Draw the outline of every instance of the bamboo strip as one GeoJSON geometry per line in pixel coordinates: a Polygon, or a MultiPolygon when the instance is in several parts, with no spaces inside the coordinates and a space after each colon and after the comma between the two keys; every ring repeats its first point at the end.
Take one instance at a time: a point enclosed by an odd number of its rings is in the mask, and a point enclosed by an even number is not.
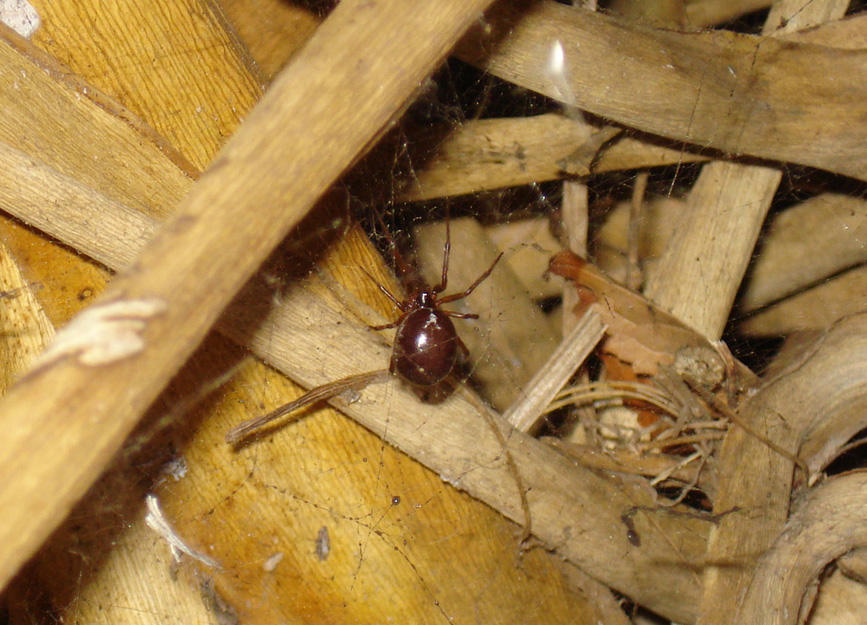
{"type": "Polygon", "coordinates": [[[648,297],[680,320],[711,339],[720,339],[766,215],[781,177],[781,171],[768,168],[743,166],[717,161],[703,167],[701,175],[689,195],[683,221],[666,247],[666,252],[654,267],[645,290],[648,297]]]}
{"type": "Polygon", "coordinates": [[[8,436],[0,461],[0,473],[21,476],[0,486],[0,504],[6,520],[0,530],[0,583],[5,583],[62,518],[99,473],[138,418],[204,336],[225,305],[266,256],[326,188],[404,106],[417,87],[486,3],[457,2],[419,8],[404,2],[360,3],[343,2],[281,76],[172,218],[127,271],[117,277],[97,303],[62,332],[40,368],[20,382],[0,404],[0,420],[8,436]]]}
{"type": "Polygon", "coordinates": [[[784,299],[779,302],[744,319],[738,326],[748,336],[778,336],[806,330],[824,330],[845,317],[863,312],[867,307],[862,295],[867,292],[867,268],[861,265],[826,280],[812,287],[784,299]]]}
{"type": "MultiPolygon", "coordinates": [[[[628,482],[604,479],[592,471],[582,470],[536,441],[514,434],[510,445],[526,484],[532,491],[534,532],[560,553],[601,580],[657,611],[685,622],[693,618],[698,589],[692,569],[700,564],[692,557],[703,552],[709,524],[677,516],[647,514],[634,519],[643,541],[639,550],[627,541],[626,530],[612,533],[624,511],[633,506],[652,506],[654,501],[647,489],[628,482]],[[611,559],[612,550],[623,556],[611,559]],[[683,566],[670,566],[673,559],[683,566]]],[[[250,348],[308,389],[350,374],[381,368],[388,362],[389,350],[341,301],[335,304],[327,286],[313,279],[294,287],[281,306],[271,309],[274,292],[260,280],[250,284],[220,320],[222,331],[250,348]],[[321,351],[324,342],[341,348],[321,351]]],[[[483,459],[500,457],[502,451],[481,417],[470,404],[457,396],[442,406],[421,405],[415,396],[393,383],[363,392],[360,402],[340,406],[343,412],[436,471],[439,475],[518,521],[521,517],[511,477],[504,465],[483,459]]],[[[98,234],[124,230],[129,211],[90,195],[87,201],[74,203],[83,207],[81,213],[69,213],[67,220],[57,219],[64,212],[51,197],[38,195],[54,185],[23,185],[33,198],[22,197],[12,208],[20,207],[20,216],[74,246],[91,239],[95,257],[109,265],[122,261],[129,252],[127,242],[98,234]],[[87,224],[105,223],[94,236],[88,233],[87,224]],[[42,212],[25,212],[35,205],[42,212]]],[[[128,243],[135,252],[145,239],[135,237],[128,243]]]]}
{"type": "MultiPolygon", "coordinates": [[[[488,119],[469,121],[453,131],[437,146],[435,155],[424,163],[401,196],[402,201],[424,200],[563,178],[570,156],[588,142],[597,128],[558,114],[546,114],[527,118],[488,119]]],[[[704,156],[673,147],[666,147],[626,136],[601,149],[593,162],[592,173],[598,173],[627,169],[634,169],[707,160],[704,156]]]]}
{"type": "Polygon", "coordinates": [[[519,397],[503,415],[503,418],[521,432],[531,432],[544,416],[545,410],[559,392],[595,348],[604,335],[606,327],[598,313],[591,308],[570,331],[549,358],[548,362],[524,385],[519,397]]]}
{"type": "MultiPolygon", "coordinates": [[[[753,311],[849,268],[867,261],[867,220],[867,204],[863,199],[841,194],[825,193],[787,209],[773,218],[767,233],[763,238],[761,253],[756,261],[740,303],[743,312],[753,311]]],[[[796,314],[791,320],[800,319],[796,314]]]]}
{"type": "MultiPolygon", "coordinates": [[[[762,225],[782,175],[778,169],[714,162],[705,166],[690,196],[689,226],[675,236],[678,249],[665,255],[656,270],[655,282],[647,289],[651,297],[664,299],[663,305],[674,310],[711,338],[720,338],[762,225]],[[738,219],[732,219],[732,211],[738,211],[738,219]]],[[[729,623],[736,607],[731,598],[740,594],[747,584],[754,561],[749,550],[760,553],[779,530],[786,516],[791,490],[792,464],[768,448],[756,450],[762,443],[735,426],[727,435],[719,456],[720,476],[714,510],[718,514],[735,506],[765,505],[765,512],[746,522],[736,516],[722,520],[709,541],[707,556],[709,562],[735,561],[735,567],[710,566],[705,571],[699,623],[705,625],[729,623]],[[752,498],[758,492],[763,504],[752,498]]],[[[849,0],[813,1],[806,6],[799,0],[785,0],[774,5],[765,23],[764,32],[777,36],[828,21],[830,16],[843,17],[849,0]]],[[[790,453],[794,447],[793,432],[777,422],[780,414],[787,416],[788,411],[765,410],[761,400],[748,405],[746,417],[752,417],[750,424],[790,453]]]]}
{"type": "Polygon", "coordinates": [[[831,480],[815,489],[788,522],[784,531],[758,563],[751,583],[731,622],[736,624],[791,625],[804,622],[810,612],[815,595],[809,588],[825,567],[834,560],[855,548],[867,544],[867,530],[863,521],[867,508],[867,472],[854,472],[831,480]]]}
{"type": "Polygon", "coordinates": [[[461,41],[456,55],[502,78],[557,99],[563,98],[545,70],[554,41],[565,42],[565,71],[576,101],[567,104],[647,132],[729,152],[813,166],[867,180],[867,131],[859,121],[867,108],[867,50],[847,51],[719,31],[684,33],[652,30],[550,1],[497,4],[487,15],[484,34],[479,26],[461,41]]]}

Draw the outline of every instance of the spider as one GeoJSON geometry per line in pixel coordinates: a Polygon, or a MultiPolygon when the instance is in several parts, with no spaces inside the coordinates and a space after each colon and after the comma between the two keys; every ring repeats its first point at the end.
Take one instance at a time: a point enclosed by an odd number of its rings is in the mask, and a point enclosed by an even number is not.
{"type": "MultiPolygon", "coordinates": [[[[489,276],[503,255],[499,254],[490,267],[463,292],[439,298],[439,294],[447,288],[450,247],[450,225],[447,219],[441,279],[440,283],[431,288],[419,276],[407,280],[408,299],[400,300],[384,286],[376,284],[401,312],[397,320],[385,325],[371,326],[372,331],[397,328],[389,369],[357,374],[313,388],[299,398],[265,415],[243,422],[229,431],[226,436],[226,442],[234,444],[272,421],[314,403],[325,401],[347,391],[359,391],[371,384],[384,381],[391,375],[395,375],[404,381],[424,400],[441,398],[451,380],[460,382],[468,351],[450,318],[477,319],[479,315],[443,310],[441,306],[467,297],[489,276]]],[[[400,274],[405,277],[410,273],[392,241],[394,260],[400,274]]]]}
{"type": "MultiPolygon", "coordinates": [[[[445,391],[452,390],[446,385],[454,379],[458,384],[463,378],[463,367],[469,351],[461,340],[451,318],[477,319],[479,315],[443,310],[442,305],[466,298],[490,275],[504,254],[500,253],[488,269],[477,278],[465,291],[440,298],[440,294],[447,288],[450,247],[450,223],[447,218],[442,271],[440,283],[431,288],[421,278],[415,277],[407,282],[408,299],[400,300],[380,283],[378,287],[402,313],[397,320],[385,325],[371,326],[371,330],[397,328],[389,369],[353,375],[313,388],[296,400],[260,417],[241,423],[226,434],[226,442],[234,444],[272,421],[314,403],[328,400],[346,391],[359,391],[374,383],[383,382],[395,375],[408,384],[423,400],[440,399],[445,391]]],[[[529,504],[519,471],[503,434],[491,415],[483,406],[480,411],[500,443],[517,487],[524,515],[524,527],[519,544],[523,546],[531,534],[531,520],[529,504]]],[[[391,240],[395,263],[402,277],[411,275],[391,240]]]]}
{"type": "Polygon", "coordinates": [[[465,291],[440,298],[439,294],[447,289],[450,248],[450,225],[447,220],[442,271],[440,283],[431,288],[418,277],[408,283],[409,298],[401,301],[380,283],[378,287],[402,313],[395,322],[372,327],[373,331],[397,327],[389,370],[417,390],[425,391],[436,387],[451,377],[458,377],[469,353],[450,318],[465,319],[478,319],[478,314],[454,312],[442,309],[443,305],[466,298],[488,277],[502,257],[501,252],[488,269],[475,280],[465,291]]]}

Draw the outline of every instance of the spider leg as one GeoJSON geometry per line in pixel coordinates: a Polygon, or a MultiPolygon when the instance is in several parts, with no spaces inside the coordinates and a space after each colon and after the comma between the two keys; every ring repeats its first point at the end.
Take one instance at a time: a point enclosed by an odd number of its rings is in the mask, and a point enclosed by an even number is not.
{"type": "Polygon", "coordinates": [[[362,267],[360,268],[371,281],[376,284],[379,289],[397,308],[403,312],[407,310],[408,306],[406,302],[400,300],[383,285],[378,282],[367,270],[362,267]]]}
{"type": "Polygon", "coordinates": [[[391,323],[382,325],[372,326],[367,326],[372,330],[377,331],[394,328],[398,326],[403,320],[404,316],[401,316],[399,319],[391,323]]]}
{"type": "Polygon", "coordinates": [[[403,314],[395,321],[388,324],[373,326],[369,326],[369,328],[376,331],[394,328],[398,326],[404,318],[407,311],[411,309],[411,306],[409,302],[400,300],[383,285],[379,283],[363,268],[361,268],[371,281],[375,283],[379,289],[403,314]]]}
{"type": "Polygon", "coordinates": [[[349,390],[360,391],[372,384],[384,382],[389,378],[390,374],[384,370],[379,370],[350,376],[313,388],[296,400],[284,405],[265,415],[244,422],[231,429],[226,436],[226,442],[234,445],[251,433],[277,419],[310,405],[329,400],[349,390]]]}
{"type": "Polygon", "coordinates": [[[468,296],[490,275],[497,264],[504,254],[501,252],[497,257],[489,268],[471,285],[467,288],[464,292],[450,295],[438,300],[436,304],[440,305],[462,299],[468,296]]]}
{"type": "Polygon", "coordinates": [[[443,265],[441,279],[440,283],[431,289],[431,292],[436,295],[444,291],[447,287],[447,282],[448,268],[450,252],[450,218],[447,213],[446,220],[446,238],[444,246],[443,259],[443,265]]]}
{"type": "Polygon", "coordinates": [[[389,298],[398,309],[405,312],[407,309],[407,303],[400,300],[394,295],[384,286],[382,284],[376,283],[379,289],[385,296],[389,298]]]}

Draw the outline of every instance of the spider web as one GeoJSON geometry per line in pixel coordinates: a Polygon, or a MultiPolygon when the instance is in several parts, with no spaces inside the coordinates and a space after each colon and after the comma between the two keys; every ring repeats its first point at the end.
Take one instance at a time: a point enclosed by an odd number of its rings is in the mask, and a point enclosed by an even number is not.
{"type": "MultiPolygon", "coordinates": [[[[546,554],[537,550],[515,560],[514,526],[342,415],[317,409],[245,447],[214,478],[215,448],[226,459],[222,438],[240,404],[265,412],[299,390],[236,347],[211,340],[153,410],[112,468],[72,514],[65,527],[11,587],[6,609],[13,622],[200,622],[235,623],[256,614],[315,621],[325,613],[339,622],[380,620],[389,613],[387,595],[399,595],[400,618],[412,622],[487,622],[502,614],[494,587],[513,589],[510,616],[515,622],[543,614],[563,619],[577,603],[546,554]],[[142,503],[146,492],[157,492],[175,534],[227,566],[221,571],[186,556],[176,565],[164,540],[145,527],[142,503]],[[131,586],[111,584],[131,563],[159,592],[149,603],[131,586]],[[472,552],[480,567],[456,569],[450,559],[459,552],[472,552]],[[332,449],[336,431],[354,444],[332,449]],[[189,599],[188,586],[201,590],[202,598],[189,599]]],[[[344,180],[350,208],[333,231],[311,235],[329,243],[358,219],[391,265],[394,246],[432,282],[440,273],[442,243],[421,243],[427,225],[452,221],[454,246],[449,274],[451,289],[461,291],[470,283],[455,276],[477,276],[488,266],[461,252],[481,243],[456,244],[469,218],[495,241],[507,241],[502,249],[528,290],[532,304],[551,325],[554,339],[531,335],[529,348],[551,352],[564,315],[562,289],[540,279],[536,268],[567,242],[563,221],[564,184],[582,184],[587,194],[587,256],[615,279],[624,280],[629,228],[638,233],[639,269],[644,276],[676,232],[684,202],[701,172],[701,163],[678,162],[649,169],[638,216],[628,217],[639,174],[631,169],[590,174],[571,181],[549,180],[417,202],[404,201],[406,189],[425,175],[430,137],[453,135],[482,120],[529,117],[564,112],[562,105],[452,59],[428,82],[400,126],[344,180]],[[513,233],[530,232],[515,243],[513,233]]],[[[858,275],[867,259],[853,254],[784,294],[756,305],[745,303],[764,254],[775,245],[776,227],[805,204],[833,195],[847,200],[823,225],[827,232],[845,230],[850,247],[863,249],[867,230],[856,230],[850,218],[867,213],[863,184],[811,168],[783,165],[784,176],[722,337],[735,357],[760,374],[769,368],[788,334],[801,329],[805,309],[796,300],[822,301],[821,289],[858,275]],[[763,326],[756,321],[793,302],[794,306],[763,326]]],[[[484,394],[499,365],[492,330],[513,304],[481,292],[491,310],[482,323],[460,326],[461,335],[474,335],[470,383],[484,394]]],[[[766,14],[758,11],[721,26],[738,32],[759,33],[766,14]]],[[[820,330],[839,311],[834,301],[824,317],[813,316],[806,330],[820,330]]],[[[834,470],[863,466],[863,455],[855,448],[834,470]]],[[[279,263],[271,274],[288,291],[295,277],[281,273],[279,263]]],[[[556,434],[572,414],[553,417],[548,430],[556,434]]],[[[501,386],[518,388],[511,372],[501,386]]]]}

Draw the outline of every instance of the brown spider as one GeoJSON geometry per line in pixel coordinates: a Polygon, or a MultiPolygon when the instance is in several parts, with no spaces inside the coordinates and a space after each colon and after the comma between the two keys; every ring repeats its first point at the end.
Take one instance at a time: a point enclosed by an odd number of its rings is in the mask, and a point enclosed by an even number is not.
{"type": "MultiPolygon", "coordinates": [[[[450,225],[447,219],[441,282],[432,288],[419,278],[407,281],[408,299],[400,300],[381,284],[377,285],[402,313],[395,322],[370,328],[374,330],[397,328],[389,369],[353,375],[312,389],[298,399],[260,417],[242,423],[228,432],[226,438],[228,443],[233,444],[272,421],[311,404],[328,400],[346,391],[360,391],[371,384],[386,381],[391,375],[396,375],[410,385],[423,400],[441,399],[444,392],[451,390],[447,385],[452,379],[462,380],[462,369],[469,352],[458,335],[451,318],[477,319],[479,315],[442,310],[441,306],[467,297],[489,276],[503,255],[499,254],[490,267],[463,292],[438,298],[447,286],[450,245],[450,225]]],[[[479,412],[485,418],[501,445],[517,486],[524,515],[524,527],[520,540],[521,546],[527,541],[531,532],[530,510],[522,480],[514,459],[509,451],[507,442],[492,416],[482,407],[479,412]]],[[[410,274],[391,241],[395,262],[401,275],[405,277],[410,274]]]]}
{"type": "MultiPolygon", "coordinates": [[[[374,330],[397,328],[389,369],[353,375],[314,388],[299,398],[265,415],[243,422],[229,431],[226,436],[227,443],[233,444],[276,419],[314,403],[325,401],[347,391],[359,391],[374,383],[385,381],[389,375],[396,375],[407,383],[424,399],[442,397],[442,385],[456,378],[460,381],[462,369],[469,352],[459,337],[451,318],[477,319],[479,315],[442,310],[441,306],[467,297],[489,276],[502,256],[498,255],[492,265],[465,291],[439,298],[439,294],[446,289],[450,248],[450,227],[447,221],[441,282],[432,288],[419,278],[408,280],[409,298],[401,301],[380,283],[378,287],[402,313],[394,323],[370,327],[374,330]]],[[[403,276],[409,274],[392,241],[396,265],[403,276]]]]}
{"type": "Polygon", "coordinates": [[[450,226],[447,220],[441,280],[439,284],[431,288],[419,278],[408,283],[409,298],[401,301],[382,285],[378,284],[379,288],[403,314],[393,323],[372,327],[375,331],[397,327],[389,370],[414,387],[423,390],[435,387],[450,377],[459,373],[469,354],[450,318],[477,319],[479,315],[443,310],[441,306],[467,297],[489,276],[502,256],[502,252],[481,276],[463,292],[440,298],[439,294],[447,288],[450,247],[450,226]]]}

